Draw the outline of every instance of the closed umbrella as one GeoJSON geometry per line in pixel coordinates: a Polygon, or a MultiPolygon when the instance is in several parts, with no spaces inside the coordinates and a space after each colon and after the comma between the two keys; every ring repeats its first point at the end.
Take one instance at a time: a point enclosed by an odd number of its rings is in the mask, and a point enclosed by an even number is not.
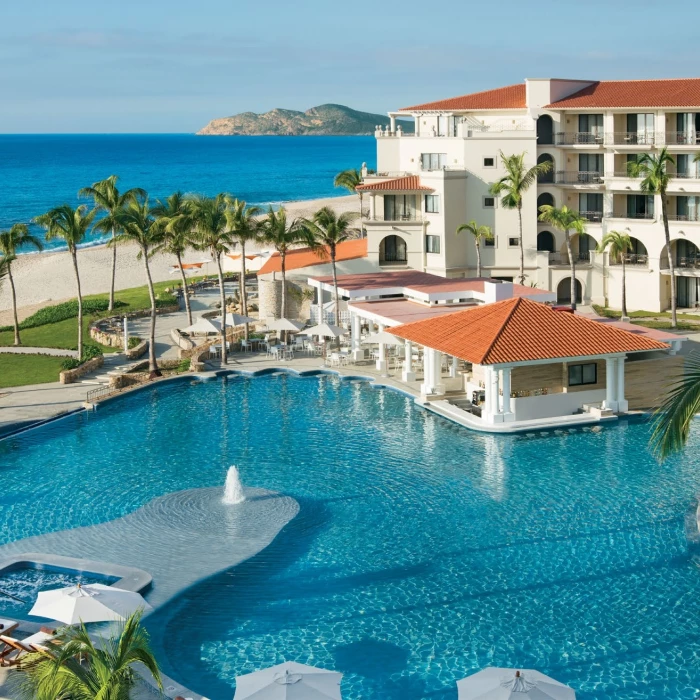
{"type": "Polygon", "coordinates": [[[325,323],[322,323],[299,332],[301,335],[316,336],[320,337],[335,338],[342,336],[346,332],[344,329],[334,325],[325,323]]]}
{"type": "Polygon", "coordinates": [[[28,614],[70,624],[110,621],[123,621],[140,609],[151,610],[151,608],[139,593],[96,583],[39,592],[35,605],[28,614]]]}
{"type": "Polygon", "coordinates": [[[343,674],[293,662],[286,662],[272,667],[248,674],[236,677],[236,688],[234,700],[244,700],[251,697],[257,700],[341,700],[340,685],[343,674]]]}
{"type": "Polygon", "coordinates": [[[458,694],[458,700],[575,700],[576,695],[573,689],[535,670],[519,670],[493,667],[489,667],[457,682],[458,694]]]}
{"type": "MultiPolygon", "coordinates": [[[[226,317],[226,322],[228,326],[233,326],[242,325],[248,323],[256,323],[259,319],[252,317],[242,315],[235,313],[231,313],[227,312],[226,317]]],[[[222,320],[222,316],[218,316],[214,320],[221,324],[222,320]]]]}

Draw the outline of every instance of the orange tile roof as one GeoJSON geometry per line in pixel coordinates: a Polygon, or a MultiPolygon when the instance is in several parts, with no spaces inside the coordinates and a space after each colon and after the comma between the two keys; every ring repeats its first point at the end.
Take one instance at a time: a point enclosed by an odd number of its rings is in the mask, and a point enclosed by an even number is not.
{"type": "Polygon", "coordinates": [[[400,111],[413,111],[454,110],[458,111],[473,110],[526,109],[526,88],[524,83],[474,93],[452,98],[402,108],[400,111]]]}
{"type": "Polygon", "coordinates": [[[434,189],[421,184],[419,176],[406,176],[406,177],[378,182],[371,182],[357,186],[356,191],[427,191],[432,192],[434,189]]]}
{"type": "Polygon", "coordinates": [[[417,321],[391,328],[391,334],[435,349],[475,364],[489,365],[571,357],[582,357],[606,354],[668,349],[667,344],[576,315],[555,310],[541,303],[518,297],[439,317],[417,321]]]}
{"type": "Polygon", "coordinates": [[[565,98],[563,98],[545,106],[552,109],[610,108],[669,107],[700,107],[700,78],[684,79],[597,81],[565,98]]]}
{"type": "MultiPolygon", "coordinates": [[[[289,251],[286,256],[285,265],[287,271],[323,264],[330,261],[328,249],[320,255],[309,248],[300,248],[289,251]]],[[[367,239],[353,239],[336,245],[336,261],[341,261],[367,257],[367,239]]],[[[274,252],[257,273],[259,275],[281,271],[281,262],[279,253],[274,252]]]]}

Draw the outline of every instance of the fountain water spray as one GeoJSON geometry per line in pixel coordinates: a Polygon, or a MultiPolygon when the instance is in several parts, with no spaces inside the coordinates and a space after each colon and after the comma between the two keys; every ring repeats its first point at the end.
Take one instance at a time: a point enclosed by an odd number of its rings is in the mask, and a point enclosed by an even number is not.
{"type": "Polygon", "coordinates": [[[224,494],[222,501],[224,504],[231,505],[239,504],[245,501],[245,497],[237,466],[230,466],[228,470],[225,483],[224,494]]]}

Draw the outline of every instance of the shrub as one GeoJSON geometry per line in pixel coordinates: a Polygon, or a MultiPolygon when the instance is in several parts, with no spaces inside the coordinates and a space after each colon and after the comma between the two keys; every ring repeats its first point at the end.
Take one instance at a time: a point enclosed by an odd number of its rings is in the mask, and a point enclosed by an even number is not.
{"type": "Polygon", "coordinates": [[[185,372],[189,371],[190,367],[190,358],[183,358],[178,364],[176,370],[179,373],[185,372]]]}
{"type": "Polygon", "coordinates": [[[131,349],[135,348],[138,345],[142,342],[141,338],[137,336],[131,336],[128,340],[128,348],[131,349]]]}
{"type": "Polygon", "coordinates": [[[103,353],[101,348],[95,344],[87,343],[83,345],[83,351],[82,362],[85,362],[96,357],[102,356],[103,353]]]}
{"type": "MultiPolygon", "coordinates": [[[[45,307],[28,317],[19,324],[21,329],[27,329],[58,322],[73,318],[77,318],[78,312],[78,308],[77,299],[59,304],[45,307]]],[[[84,315],[99,313],[106,311],[108,307],[108,301],[100,299],[92,299],[83,301],[83,311],[84,315]]],[[[125,302],[115,301],[115,308],[126,306],[125,302]]],[[[13,326],[7,326],[0,329],[1,330],[11,330],[13,326]]]]}
{"type": "Polygon", "coordinates": [[[81,362],[76,358],[66,358],[61,364],[62,370],[70,370],[75,369],[80,366],[81,362]]]}

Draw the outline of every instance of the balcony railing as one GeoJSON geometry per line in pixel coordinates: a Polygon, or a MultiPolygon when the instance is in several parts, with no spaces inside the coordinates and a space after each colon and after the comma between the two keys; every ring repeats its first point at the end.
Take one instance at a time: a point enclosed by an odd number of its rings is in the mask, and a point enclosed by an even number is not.
{"type": "Polygon", "coordinates": [[[688,269],[689,268],[697,269],[700,268],[700,255],[696,255],[684,256],[678,256],[676,259],[676,267],[688,269]]]}
{"type": "Polygon", "coordinates": [[[614,212],[610,215],[614,218],[630,219],[647,220],[652,220],[655,218],[653,212],[631,212],[626,211],[622,212],[614,212]]]}
{"type": "Polygon", "coordinates": [[[580,215],[585,219],[590,222],[601,222],[603,217],[603,211],[579,211],[580,215]]]}
{"type": "MultiPolygon", "coordinates": [[[[568,254],[564,253],[549,253],[549,265],[555,266],[560,265],[570,265],[568,254]]],[[[583,253],[574,251],[573,256],[576,263],[585,264],[590,264],[590,253],[587,252],[583,253]]]]}
{"type": "Polygon", "coordinates": [[[420,211],[413,211],[411,212],[406,212],[402,213],[398,212],[391,215],[378,216],[373,221],[388,222],[399,222],[420,221],[421,219],[420,211]]]}
{"type": "Polygon", "coordinates": [[[604,141],[603,133],[583,132],[557,132],[555,135],[555,145],[603,145],[604,141]]]}
{"type": "MultiPolygon", "coordinates": [[[[617,177],[623,177],[630,178],[632,177],[627,169],[623,169],[625,170],[615,170],[612,174],[612,176],[617,177]]],[[[633,179],[639,179],[639,177],[637,177],[633,179]]]]}
{"type": "Polygon", "coordinates": [[[684,214],[672,213],[668,213],[668,219],[673,221],[686,222],[700,222],[700,212],[694,212],[692,213],[684,214]]]}
{"type": "Polygon", "coordinates": [[[656,134],[652,132],[614,132],[605,134],[605,141],[607,144],[618,145],[654,145],[656,141],[656,134]]]}
{"type": "Polygon", "coordinates": [[[700,132],[692,131],[675,131],[675,132],[666,132],[666,145],[695,145],[700,143],[700,132]]]}
{"type": "MultiPolygon", "coordinates": [[[[624,261],[626,265],[648,266],[649,259],[647,254],[625,254],[624,257],[624,261]]],[[[622,265],[622,259],[617,257],[613,258],[611,257],[609,261],[610,265],[622,265]]]]}
{"type": "Polygon", "coordinates": [[[557,184],[572,185],[599,185],[603,184],[603,173],[598,171],[557,171],[555,175],[555,181],[557,184]]]}
{"type": "Polygon", "coordinates": [[[671,178],[686,179],[700,179],[700,172],[696,171],[692,172],[669,173],[671,178]]]}

